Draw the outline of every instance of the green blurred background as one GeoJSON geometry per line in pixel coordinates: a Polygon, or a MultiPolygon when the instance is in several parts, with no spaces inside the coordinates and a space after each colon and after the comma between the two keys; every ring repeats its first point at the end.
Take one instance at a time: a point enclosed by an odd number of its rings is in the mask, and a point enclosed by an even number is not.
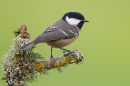
{"type": "MultiPolygon", "coordinates": [[[[62,17],[63,14],[69,11],[77,11],[82,13],[90,22],[84,25],[81,31],[80,37],[72,44],[66,47],[67,48],[72,50],[75,49],[81,50],[83,52],[85,60],[83,64],[79,65],[70,65],[61,73],[59,73],[55,70],[49,70],[49,76],[44,75],[38,78],[38,81],[32,83],[28,83],[28,86],[85,86],[130,86],[130,23],[130,0],[67,0],[11,0],[0,0],[0,57],[2,57],[2,52],[7,52],[9,49],[9,47],[12,43],[12,39],[14,38],[13,31],[18,28],[23,24],[26,24],[31,35],[32,40],[36,38],[40,34],[50,25],[62,17]]],[[[38,52],[48,59],[50,55],[50,48],[45,44],[39,44],[35,50],[37,52],[38,52]]],[[[54,49],[54,56],[61,56],[62,52],[58,49],[54,49]]],[[[5,82],[0,81],[0,86],[6,86],[5,82]]],[[[0,67],[0,77],[4,76],[3,75],[2,69],[0,67]]]]}

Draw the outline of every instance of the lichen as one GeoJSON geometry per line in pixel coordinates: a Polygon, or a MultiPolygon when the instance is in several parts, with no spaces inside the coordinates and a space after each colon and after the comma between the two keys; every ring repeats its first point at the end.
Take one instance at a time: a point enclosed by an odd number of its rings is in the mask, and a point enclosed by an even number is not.
{"type": "Polygon", "coordinates": [[[26,82],[32,82],[36,80],[39,73],[44,74],[48,74],[48,70],[52,69],[57,68],[60,73],[62,71],[62,67],[65,67],[69,65],[70,64],[75,63],[77,64],[83,61],[84,60],[83,56],[81,52],[77,50],[75,50],[72,52],[66,53],[62,56],[47,60],[45,60],[43,56],[42,56],[38,53],[37,53],[32,50],[36,47],[35,46],[25,51],[22,51],[21,48],[22,46],[31,42],[29,33],[27,31],[27,26],[25,25],[20,25],[22,26],[18,29],[14,31],[15,37],[13,40],[13,44],[11,45],[9,50],[2,58],[2,67],[5,77],[2,77],[2,80],[5,80],[8,86],[25,86],[26,84],[26,82]]]}

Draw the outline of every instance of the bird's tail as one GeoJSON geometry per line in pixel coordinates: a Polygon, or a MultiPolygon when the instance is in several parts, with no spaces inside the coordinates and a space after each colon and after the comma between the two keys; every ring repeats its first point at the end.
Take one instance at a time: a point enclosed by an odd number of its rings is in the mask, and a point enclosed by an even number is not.
{"type": "Polygon", "coordinates": [[[24,51],[29,49],[30,48],[31,48],[35,45],[34,42],[31,42],[27,44],[22,46],[21,49],[22,50],[24,51]]]}

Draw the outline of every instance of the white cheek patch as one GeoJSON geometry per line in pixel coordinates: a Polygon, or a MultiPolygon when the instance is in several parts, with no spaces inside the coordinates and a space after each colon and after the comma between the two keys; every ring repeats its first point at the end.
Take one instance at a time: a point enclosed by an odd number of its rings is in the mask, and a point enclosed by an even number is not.
{"type": "Polygon", "coordinates": [[[73,25],[77,25],[82,21],[74,18],[69,18],[67,15],[65,19],[69,24],[73,25]]]}

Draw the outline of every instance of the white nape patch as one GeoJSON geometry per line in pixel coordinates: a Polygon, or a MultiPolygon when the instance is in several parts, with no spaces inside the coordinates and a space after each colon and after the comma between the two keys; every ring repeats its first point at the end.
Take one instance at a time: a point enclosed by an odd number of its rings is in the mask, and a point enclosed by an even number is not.
{"type": "Polygon", "coordinates": [[[69,36],[67,33],[60,29],[59,29],[61,32],[67,36],[69,36]]]}
{"type": "Polygon", "coordinates": [[[67,15],[65,19],[69,24],[73,25],[77,25],[82,21],[74,18],[69,18],[67,15]]]}

